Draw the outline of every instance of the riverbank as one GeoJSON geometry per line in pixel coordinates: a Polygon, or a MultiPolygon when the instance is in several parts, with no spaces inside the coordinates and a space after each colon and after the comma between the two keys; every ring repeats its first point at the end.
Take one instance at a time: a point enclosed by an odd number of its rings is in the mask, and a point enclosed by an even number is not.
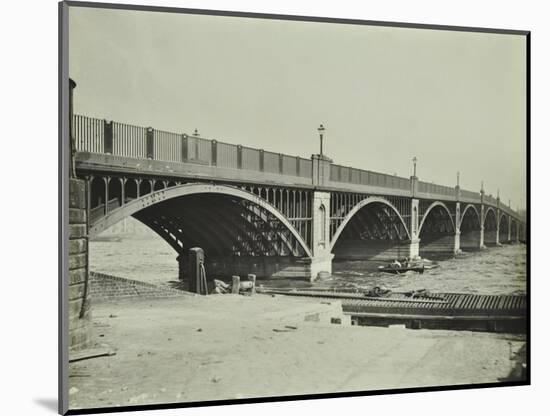
{"type": "Polygon", "coordinates": [[[329,318],[336,313],[333,305],[320,304],[316,301],[283,297],[222,295],[204,297],[192,296],[175,299],[132,300],[94,305],[93,316],[96,346],[107,346],[116,351],[116,355],[70,363],[70,408],[103,407],[291,395],[496,382],[509,376],[515,365],[514,356],[525,343],[524,337],[499,334],[447,331],[410,330],[399,327],[382,328],[349,326],[344,319],[341,324],[331,324],[329,318]]]}

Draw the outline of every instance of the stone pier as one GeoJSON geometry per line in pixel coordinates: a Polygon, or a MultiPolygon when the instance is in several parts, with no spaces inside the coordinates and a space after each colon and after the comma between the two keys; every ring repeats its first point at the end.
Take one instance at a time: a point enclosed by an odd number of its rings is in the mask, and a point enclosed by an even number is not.
{"type": "Polygon", "coordinates": [[[69,179],[69,238],[68,245],[69,249],[68,262],[69,267],[68,276],[68,292],[69,346],[70,350],[78,350],[89,346],[91,338],[91,329],[90,294],[88,268],[88,247],[86,207],[87,206],[85,181],[77,179],[69,179]]]}

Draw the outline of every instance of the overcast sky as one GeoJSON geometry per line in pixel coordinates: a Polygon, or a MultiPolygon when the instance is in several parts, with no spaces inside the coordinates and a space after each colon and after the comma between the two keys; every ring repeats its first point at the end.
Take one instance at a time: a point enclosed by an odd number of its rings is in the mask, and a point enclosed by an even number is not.
{"type": "Polygon", "coordinates": [[[408,177],[412,172],[412,156],[418,157],[418,175],[421,180],[455,186],[457,170],[461,172],[461,187],[478,192],[483,179],[487,193],[495,195],[499,187],[502,201],[512,200],[512,208],[524,207],[526,202],[525,38],[521,36],[240,18],[70,7],[70,75],[77,83],[75,94],[75,113],[171,131],[191,133],[196,127],[203,137],[305,157],[319,151],[317,127],[322,122],[326,128],[324,152],[338,164],[408,177]]]}

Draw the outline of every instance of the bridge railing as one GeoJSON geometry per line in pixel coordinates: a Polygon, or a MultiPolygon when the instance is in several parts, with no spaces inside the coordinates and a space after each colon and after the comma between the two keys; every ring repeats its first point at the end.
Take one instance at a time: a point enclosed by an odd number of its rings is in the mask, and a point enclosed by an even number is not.
{"type": "Polygon", "coordinates": [[[491,195],[486,195],[485,194],[484,199],[485,204],[496,206],[497,206],[497,199],[495,198],[491,195]]]}
{"type": "Polygon", "coordinates": [[[421,193],[426,193],[434,195],[441,195],[447,197],[456,197],[456,189],[451,187],[420,181],[418,183],[418,191],[421,193]]]}
{"type": "Polygon", "coordinates": [[[104,120],[101,120],[80,115],[74,115],[73,120],[73,130],[77,149],[97,153],[104,153],[104,133],[105,129],[104,124],[104,120]]]}
{"type": "Polygon", "coordinates": [[[73,122],[77,150],[95,153],[105,153],[118,156],[158,160],[163,161],[193,163],[216,166],[223,168],[251,170],[261,172],[308,178],[312,176],[312,161],[308,159],[251,148],[185,134],[176,133],[103,120],[80,115],[74,115],[73,122]]]}
{"type": "Polygon", "coordinates": [[[390,188],[394,189],[411,190],[410,179],[366,170],[332,164],[330,170],[330,180],[336,182],[356,184],[373,186],[390,188]]]}
{"type": "MultiPolygon", "coordinates": [[[[121,155],[138,158],[147,158],[147,129],[140,127],[125,124],[116,122],[112,122],[112,154],[117,155],[121,155]]],[[[104,141],[105,135],[104,134],[96,139],[104,141]]],[[[105,147],[103,144],[103,150],[105,147]]]]}
{"type": "Polygon", "coordinates": [[[481,196],[479,192],[475,192],[461,189],[460,192],[461,197],[461,201],[465,202],[476,203],[480,203],[481,199],[481,196]]]}

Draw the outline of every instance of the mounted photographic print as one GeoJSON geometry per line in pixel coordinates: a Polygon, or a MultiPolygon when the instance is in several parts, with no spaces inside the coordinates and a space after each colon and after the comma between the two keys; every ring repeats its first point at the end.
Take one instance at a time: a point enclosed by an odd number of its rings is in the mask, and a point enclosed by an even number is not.
{"type": "Polygon", "coordinates": [[[529,384],[529,193],[528,170],[529,121],[529,32],[321,18],[75,2],[60,2],[60,218],[60,414],[178,407],[529,384]]]}

